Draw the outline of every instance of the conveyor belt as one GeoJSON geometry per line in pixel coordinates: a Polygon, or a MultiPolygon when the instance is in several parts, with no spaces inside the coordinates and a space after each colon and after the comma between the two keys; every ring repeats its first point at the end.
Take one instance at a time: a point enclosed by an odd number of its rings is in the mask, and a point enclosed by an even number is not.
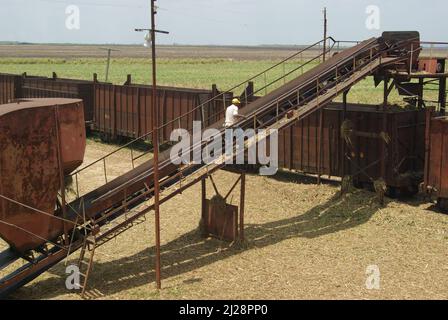
{"type": "MultiPolygon", "coordinates": [[[[354,55],[367,51],[377,45],[378,41],[375,37],[361,43],[338,54],[281,87],[258,99],[241,110],[241,114],[250,117],[256,114],[261,116],[272,108],[271,103],[291,91],[295,92],[310,85],[314,87],[314,81],[318,76],[324,77],[337,65],[345,63],[350,63],[354,55]]],[[[112,199],[106,195],[115,195],[119,192],[126,190],[127,196],[145,188],[143,182],[146,178],[147,186],[152,184],[151,178],[153,165],[152,161],[148,161],[133,170],[86,195],[81,199],[71,204],[72,208],[79,208],[83,200],[87,216],[93,217],[98,214],[97,208],[104,207],[99,204],[98,199],[112,199]]],[[[160,153],[159,166],[161,180],[176,171],[177,167],[172,165],[170,161],[170,149],[160,153]]],[[[209,127],[223,131],[222,120],[209,127]]],[[[239,124],[242,128],[246,126],[252,121],[244,121],[239,124]]]]}

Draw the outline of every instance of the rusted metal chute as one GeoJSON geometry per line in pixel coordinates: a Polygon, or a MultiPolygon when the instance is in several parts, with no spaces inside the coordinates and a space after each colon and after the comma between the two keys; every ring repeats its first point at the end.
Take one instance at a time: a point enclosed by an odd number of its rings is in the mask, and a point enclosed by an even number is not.
{"type": "Polygon", "coordinates": [[[0,109],[0,160],[2,164],[0,178],[0,218],[3,223],[0,224],[0,237],[6,241],[13,249],[23,253],[59,236],[64,228],[64,221],[58,218],[55,212],[58,191],[64,188],[64,177],[82,164],[85,150],[86,142],[82,100],[57,98],[59,99],[34,99],[3,105],[0,109]]]}

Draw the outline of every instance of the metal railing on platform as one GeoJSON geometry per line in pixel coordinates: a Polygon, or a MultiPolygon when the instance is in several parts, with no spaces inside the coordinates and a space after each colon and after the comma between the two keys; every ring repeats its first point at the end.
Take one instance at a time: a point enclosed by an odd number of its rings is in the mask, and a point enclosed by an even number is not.
{"type": "MultiPolygon", "coordinates": [[[[163,124],[156,129],[160,131],[176,122],[179,129],[181,125],[182,120],[187,119],[195,112],[199,110],[204,114],[203,110],[209,103],[221,98],[223,102],[222,110],[212,114],[201,122],[205,123],[223,113],[231,101],[226,101],[226,96],[236,90],[244,88],[242,96],[243,100],[242,103],[246,105],[250,103],[256,95],[262,93],[266,94],[272,90],[286,83],[287,80],[296,78],[308,70],[313,64],[317,64],[322,61],[324,55],[328,56],[333,50],[338,42],[331,37],[329,37],[302,49],[290,56],[244,81],[202,103],[189,111],[170,121],[163,124]],[[261,86],[252,92],[246,91],[251,82],[261,83],[261,86]],[[304,53],[317,52],[317,54],[313,55],[304,62],[302,60],[304,53]],[[268,73],[281,74],[268,82],[268,73]],[[328,42],[325,52],[322,50],[324,42],[328,42]]],[[[139,153],[137,145],[141,145],[142,141],[151,141],[153,132],[151,131],[129,142],[70,174],[70,176],[73,180],[75,185],[74,189],[76,194],[76,199],[81,197],[79,177],[89,169],[96,165],[102,166],[100,173],[104,178],[104,183],[109,182],[107,160],[121,151],[129,152],[129,158],[130,170],[136,167],[136,161],[151,153],[153,149],[149,143],[149,149],[139,153]]],[[[95,189],[93,186],[92,190],[88,190],[84,194],[95,189]]]]}

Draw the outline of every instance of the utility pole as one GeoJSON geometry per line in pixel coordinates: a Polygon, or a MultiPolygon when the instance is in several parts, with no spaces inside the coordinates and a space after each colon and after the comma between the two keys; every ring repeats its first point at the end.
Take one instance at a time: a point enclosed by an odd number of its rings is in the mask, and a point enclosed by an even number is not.
{"type": "Polygon", "coordinates": [[[155,268],[157,289],[161,289],[161,274],[160,241],[160,207],[159,200],[160,194],[158,161],[159,157],[159,136],[158,132],[159,128],[158,119],[159,113],[156,105],[157,101],[156,63],[156,33],[168,34],[167,31],[156,30],[155,25],[155,17],[157,13],[155,3],[156,0],[151,0],[151,29],[135,29],[135,31],[149,31],[151,35],[152,49],[152,78],[153,82],[152,87],[152,109],[151,116],[152,114],[151,126],[153,147],[154,151],[153,160],[153,170],[154,192],[154,207],[155,217],[156,255],[155,268]]]}
{"type": "Polygon", "coordinates": [[[323,10],[324,18],[324,33],[323,54],[323,60],[325,63],[326,58],[326,54],[327,30],[327,10],[325,6],[323,10]]]}
{"type": "Polygon", "coordinates": [[[108,82],[109,74],[110,63],[111,57],[111,52],[114,51],[120,51],[120,50],[109,48],[100,48],[100,50],[106,50],[107,52],[107,58],[106,73],[105,82],[108,82]]]}

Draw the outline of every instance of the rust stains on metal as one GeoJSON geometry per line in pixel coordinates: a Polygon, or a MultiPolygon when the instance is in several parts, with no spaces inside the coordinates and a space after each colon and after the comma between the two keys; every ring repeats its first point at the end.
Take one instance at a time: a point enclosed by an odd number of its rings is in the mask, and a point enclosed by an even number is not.
{"type": "Polygon", "coordinates": [[[225,200],[220,200],[215,197],[210,200],[206,199],[204,211],[206,215],[202,217],[203,235],[210,235],[221,240],[234,241],[238,239],[238,207],[236,206],[225,203],[225,200]]]}
{"type": "Polygon", "coordinates": [[[445,67],[446,59],[444,58],[423,58],[423,57],[419,59],[418,64],[418,71],[423,72],[430,73],[428,74],[444,73],[445,71],[445,67]]]}
{"type": "Polygon", "coordinates": [[[63,170],[66,175],[82,163],[85,149],[85,133],[82,101],[69,99],[34,99],[25,102],[2,105],[0,109],[0,160],[2,165],[0,169],[0,194],[16,202],[9,201],[4,198],[0,199],[0,219],[12,225],[0,224],[0,236],[13,248],[21,252],[36,248],[47,239],[52,239],[60,234],[62,226],[61,220],[52,217],[57,201],[57,193],[60,188],[58,156],[57,131],[60,135],[63,170]],[[59,109],[59,127],[55,120],[55,108],[59,109]],[[46,215],[26,207],[22,204],[49,214],[46,215]]]}

